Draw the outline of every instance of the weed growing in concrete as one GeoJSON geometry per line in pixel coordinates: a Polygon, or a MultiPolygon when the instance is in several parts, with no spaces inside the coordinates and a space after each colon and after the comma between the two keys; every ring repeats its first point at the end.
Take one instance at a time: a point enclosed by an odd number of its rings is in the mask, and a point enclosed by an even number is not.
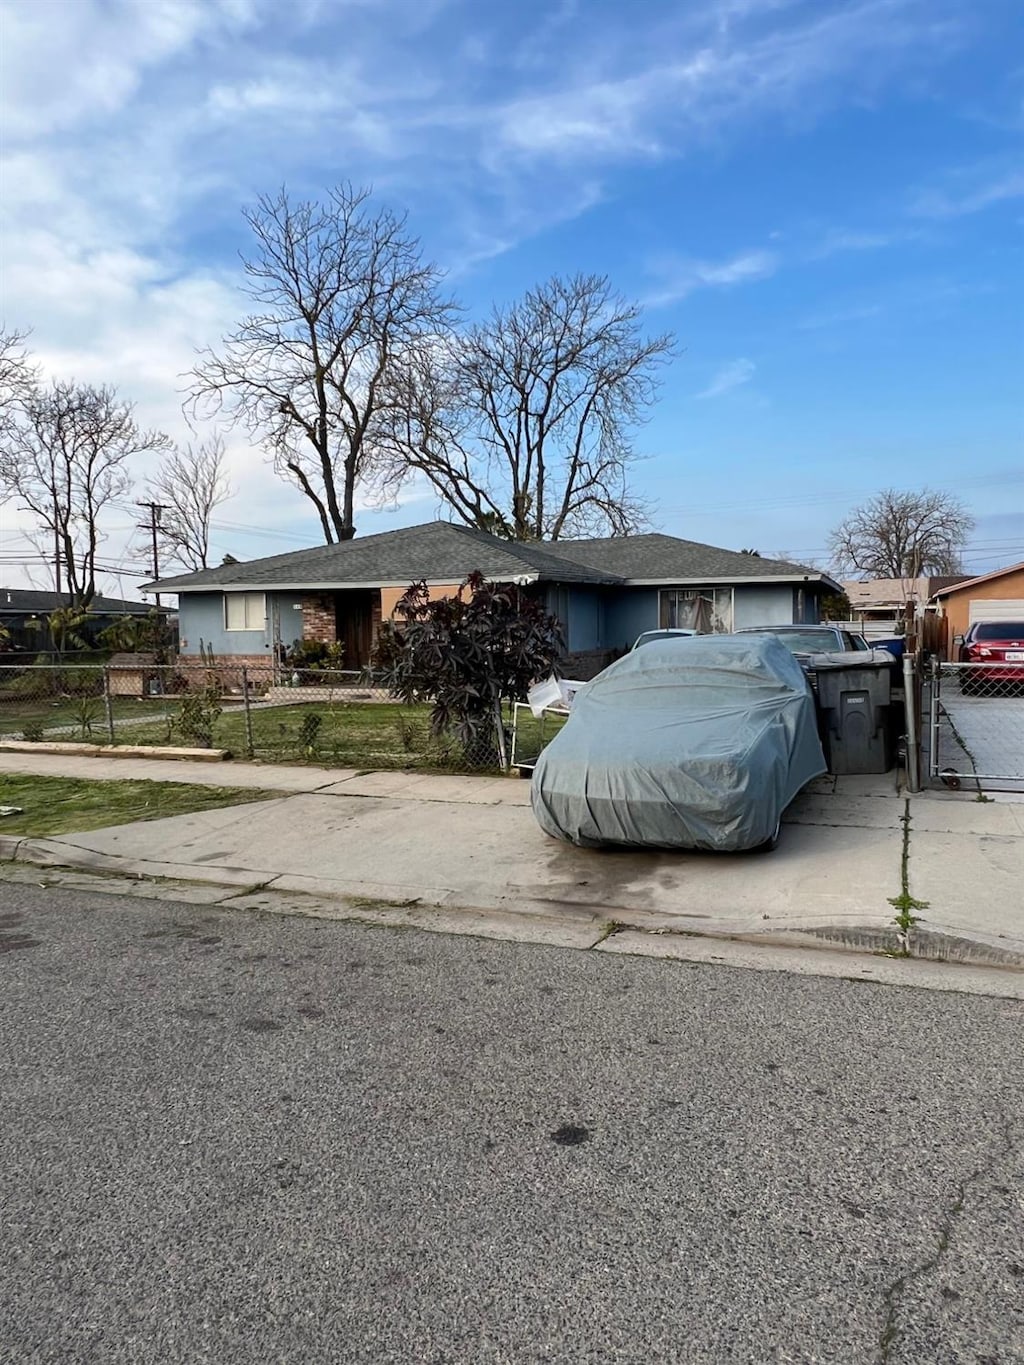
{"type": "Polygon", "coordinates": [[[906,798],[904,814],[900,817],[903,828],[903,839],[901,859],[901,891],[898,896],[889,898],[889,903],[897,911],[893,921],[897,928],[897,938],[900,944],[899,956],[910,956],[910,936],[912,928],[920,922],[920,917],[912,912],[928,908],[928,902],[916,899],[910,894],[909,883],[909,847],[911,818],[910,809],[910,801],[906,798]]]}

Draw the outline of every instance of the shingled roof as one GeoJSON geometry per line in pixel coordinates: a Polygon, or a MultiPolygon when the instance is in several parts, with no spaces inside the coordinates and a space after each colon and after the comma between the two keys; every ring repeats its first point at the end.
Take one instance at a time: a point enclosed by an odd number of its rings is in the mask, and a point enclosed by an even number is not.
{"type": "Polygon", "coordinates": [[[544,547],[553,555],[576,564],[589,567],[598,566],[623,580],[631,582],[704,580],[719,582],[765,578],[823,578],[821,571],[796,564],[742,553],[658,533],[635,536],[560,542],[544,547]]]}
{"type": "MultiPolygon", "coordinates": [[[[49,615],[59,608],[67,606],[67,596],[52,591],[12,588],[0,588],[0,615],[12,616],[17,615],[49,615]]],[[[98,595],[93,598],[89,608],[91,614],[104,616],[145,615],[153,609],[152,605],[146,602],[117,599],[98,595]]]]}
{"type": "Polygon", "coordinates": [[[179,593],[219,590],[274,589],[332,590],[349,587],[402,586],[423,579],[436,584],[459,583],[473,570],[494,581],[557,582],[600,585],[632,582],[741,581],[762,578],[825,579],[819,571],[778,561],[768,560],[658,534],[584,541],[510,542],[479,530],[436,520],[426,524],[160,580],[146,585],[144,590],[179,593]]]}

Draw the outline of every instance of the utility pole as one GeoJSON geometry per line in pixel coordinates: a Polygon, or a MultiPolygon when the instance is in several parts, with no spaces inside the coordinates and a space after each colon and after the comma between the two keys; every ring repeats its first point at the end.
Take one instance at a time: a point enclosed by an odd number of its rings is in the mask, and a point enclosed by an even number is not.
{"type": "MultiPolygon", "coordinates": [[[[167,506],[154,501],[149,502],[141,501],[135,504],[149,511],[149,520],[139,525],[139,529],[149,530],[151,534],[152,556],[152,571],[154,580],[159,579],[159,564],[158,533],[161,525],[162,515],[167,506]]],[[[155,605],[158,610],[161,606],[160,594],[155,594],[155,605]]]]}
{"type": "Polygon", "coordinates": [[[53,521],[54,537],[54,573],[56,598],[58,607],[61,605],[62,585],[62,567],[60,529],[57,500],[55,495],[54,500],[54,517],[53,521]]]}

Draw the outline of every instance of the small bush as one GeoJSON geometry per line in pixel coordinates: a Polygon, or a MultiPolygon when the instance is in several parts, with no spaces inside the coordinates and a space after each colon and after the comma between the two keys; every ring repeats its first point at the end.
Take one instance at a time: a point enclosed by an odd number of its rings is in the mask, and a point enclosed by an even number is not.
{"type": "Polygon", "coordinates": [[[28,722],[24,727],[22,733],[23,739],[27,742],[39,742],[43,740],[44,736],[43,728],[40,722],[36,721],[28,722]]]}
{"type": "Polygon", "coordinates": [[[219,689],[209,686],[199,691],[186,693],[182,697],[175,729],[186,743],[198,747],[212,747],[214,726],[222,713],[219,689]]]}
{"type": "Polygon", "coordinates": [[[320,713],[308,712],[302,718],[299,730],[299,743],[304,753],[311,756],[316,752],[319,732],[323,722],[323,717],[320,713]]]}
{"type": "Polygon", "coordinates": [[[79,697],[74,709],[75,721],[79,729],[81,738],[83,742],[92,736],[93,724],[99,720],[100,714],[100,709],[97,701],[90,697],[79,697]]]}

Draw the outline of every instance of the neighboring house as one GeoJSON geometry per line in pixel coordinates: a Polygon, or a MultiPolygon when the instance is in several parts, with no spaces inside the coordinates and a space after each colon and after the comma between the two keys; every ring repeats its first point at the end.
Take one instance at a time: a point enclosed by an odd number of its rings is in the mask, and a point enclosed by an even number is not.
{"type": "Polygon", "coordinates": [[[933,595],[936,606],[945,623],[943,649],[947,658],[955,658],[957,638],[975,621],[1024,621],[1024,561],[1013,565],[939,589],[933,595]]]}
{"type": "Polygon", "coordinates": [[[690,626],[702,631],[726,631],[745,626],[818,621],[820,597],[839,591],[839,584],[820,571],[657,534],[584,541],[511,542],[471,528],[436,522],[167,579],[146,585],[143,590],[178,594],[181,655],[198,655],[203,647],[237,662],[264,663],[298,640],[341,642],[345,669],[369,665],[379,622],[391,616],[400,597],[411,583],[423,579],[435,596],[452,595],[471,572],[478,571],[491,581],[512,582],[539,593],[562,624],[573,676],[595,672],[644,631],[661,626],[690,626]]]}
{"type": "Polygon", "coordinates": [[[872,579],[867,581],[843,580],[842,587],[851,605],[851,624],[855,624],[868,639],[880,639],[903,633],[908,605],[913,605],[915,619],[937,609],[931,599],[938,590],[964,581],[966,575],[961,575],[934,577],[872,579]]]}
{"type": "MultiPolygon", "coordinates": [[[[0,623],[11,637],[2,647],[5,651],[37,651],[49,647],[49,633],[46,627],[47,618],[56,610],[67,606],[67,597],[56,592],[32,589],[0,588],[0,623]]],[[[102,630],[125,616],[144,618],[154,609],[151,603],[96,596],[91,603],[86,620],[78,633],[91,644],[102,630]]]]}

